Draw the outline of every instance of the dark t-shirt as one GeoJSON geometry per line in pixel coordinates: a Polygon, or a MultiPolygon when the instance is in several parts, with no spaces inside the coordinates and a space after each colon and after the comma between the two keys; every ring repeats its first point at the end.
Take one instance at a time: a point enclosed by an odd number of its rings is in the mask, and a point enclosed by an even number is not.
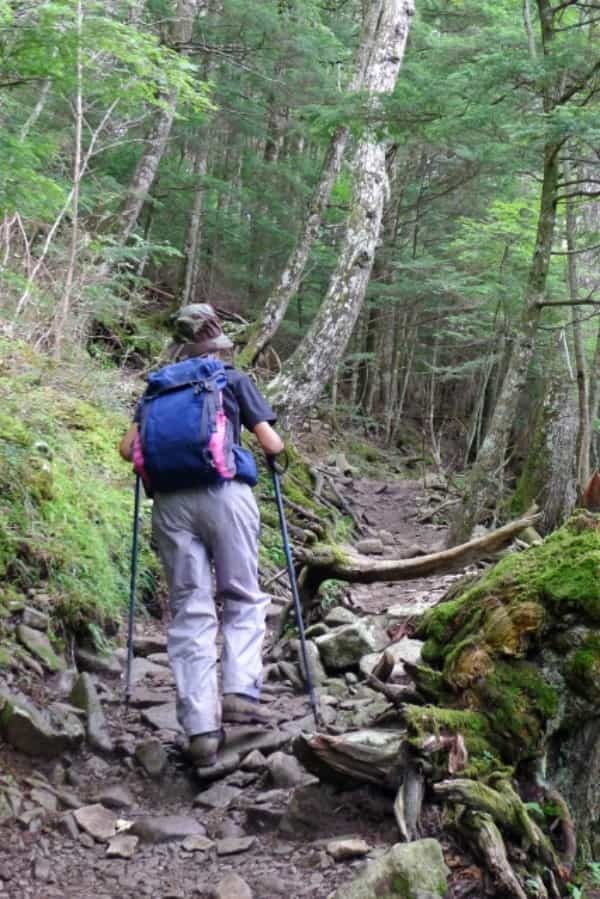
{"type": "MultiPolygon", "coordinates": [[[[238,371],[232,366],[226,364],[225,368],[228,382],[223,391],[223,404],[225,413],[232,425],[233,431],[233,439],[236,444],[240,444],[241,426],[251,430],[262,421],[272,424],[276,421],[276,416],[273,410],[248,375],[238,371]]],[[[140,415],[140,406],[138,403],[133,420],[139,423],[140,415]]]]}
{"type": "Polygon", "coordinates": [[[245,374],[236,370],[231,366],[226,366],[228,383],[223,392],[223,402],[225,413],[233,427],[233,438],[235,443],[239,443],[241,426],[251,430],[262,421],[272,424],[276,421],[276,414],[250,378],[245,374]]]}

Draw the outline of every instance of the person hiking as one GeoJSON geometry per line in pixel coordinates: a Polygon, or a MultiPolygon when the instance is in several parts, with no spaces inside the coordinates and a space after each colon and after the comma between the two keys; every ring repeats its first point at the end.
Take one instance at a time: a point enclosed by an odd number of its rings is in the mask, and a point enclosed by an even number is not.
{"type": "MultiPolygon", "coordinates": [[[[168,584],[171,619],[168,628],[168,653],[176,684],[178,720],[189,740],[189,755],[196,766],[214,765],[223,736],[222,723],[268,723],[271,717],[260,705],[262,674],[262,648],[269,597],[261,590],[258,580],[259,511],[251,487],[238,476],[214,484],[153,491],[152,531],[168,584]],[[211,566],[214,570],[217,598],[222,601],[222,702],[219,693],[217,675],[217,614],[212,582],[211,566]]],[[[239,445],[241,426],[253,432],[266,455],[273,458],[284,449],[283,441],[273,428],[275,413],[248,376],[225,364],[226,383],[222,391],[222,407],[233,434],[233,443],[239,445]]],[[[214,309],[207,304],[194,304],[184,307],[177,316],[178,335],[187,339],[174,343],[168,353],[178,364],[183,360],[219,358],[234,346],[224,333],[214,309]]],[[[139,405],[133,422],[119,444],[120,456],[131,461],[135,456],[141,414],[139,405]]]]}

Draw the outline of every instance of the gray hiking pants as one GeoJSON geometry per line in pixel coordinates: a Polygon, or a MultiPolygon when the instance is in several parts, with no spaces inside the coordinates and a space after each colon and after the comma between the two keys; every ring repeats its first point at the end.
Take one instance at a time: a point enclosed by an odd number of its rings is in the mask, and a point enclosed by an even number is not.
{"type": "Polygon", "coordinates": [[[168,631],[168,653],[176,684],[178,719],[186,734],[192,735],[218,730],[222,721],[217,676],[217,641],[218,623],[212,584],[211,560],[214,566],[217,598],[223,601],[223,646],[221,662],[224,693],[239,693],[258,698],[260,694],[262,675],[261,649],[265,630],[265,618],[269,597],[259,589],[257,565],[259,513],[251,488],[241,482],[229,481],[218,487],[204,487],[156,495],[153,507],[153,531],[168,582],[171,622],[168,631]]]}

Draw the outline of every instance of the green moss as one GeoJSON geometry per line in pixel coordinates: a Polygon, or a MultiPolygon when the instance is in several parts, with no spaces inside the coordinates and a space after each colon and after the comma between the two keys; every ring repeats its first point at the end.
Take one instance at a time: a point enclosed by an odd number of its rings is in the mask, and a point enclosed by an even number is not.
{"type": "Polygon", "coordinates": [[[494,771],[507,769],[493,743],[493,735],[486,717],[482,713],[468,710],[442,708],[435,706],[423,706],[405,705],[404,715],[409,731],[409,741],[419,749],[429,735],[460,735],[464,740],[469,756],[467,768],[463,772],[465,776],[477,777],[494,771]]]}
{"type": "Polygon", "coordinates": [[[596,634],[587,639],[582,647],[578,650],[568,659],[565,672],[568,682],[572,689],[589,701],[595,703],[600,702],[600,635],[596,634]]]}
{"type": "MultiPolygon", "coordinates": [[[[128,591],[134,480],[117,454],[117,445],[129,418],[100,402],[102,392],[98,385],[98,402],[88,402],[76,390],[88,393],[89,370],[82,367],[78,378],[70,366],[54,367],[43,357],[33,355],[29,349],[0,340],[0,364],[11,374],[0,381],[0,406],[12,427],[2,431],[0,442],[0,578],[17,590],[38,586],[54,598],[53,612],[75,629],[86,628],[88,620],[101,622],[117,617],[127,600],[128,591]]],[[[140,582],[142,586],[154,577],[158,567],[147,538],[140,541],[140,582]]]]}
{"type": "Polygon", "coordinates": [[[481,683],[477,694],[481,702],[481,708],[488,720],[496,741],[503,749],[505,756],[514,761],[533,757],[539,753],[541,741],[544,735],[546,721],[553,718],[558,712],[559,698],[555,689],[545,682],[538,670],[530,663],[523,661],[502,662],[497,661],[493,672],[481,683]]]}
{"type": "Polygon", "coordinates": [[[6,669],[10,668],[12,661],[13,655],[13,651],[10,646],[5,644],[6,645],[0,645],[0,670],[6,669]]]}

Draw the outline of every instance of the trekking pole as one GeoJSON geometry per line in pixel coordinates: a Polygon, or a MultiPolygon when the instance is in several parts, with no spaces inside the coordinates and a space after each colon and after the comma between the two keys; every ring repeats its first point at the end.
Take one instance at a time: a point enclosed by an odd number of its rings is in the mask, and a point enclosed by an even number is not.
{"type": "Polygon", "coordinates": [[[316,728],[320,727],[320,717],[308,657],[301,605],[289,541],[287,524],[284,512],[280,480],[275,457],[267,455],[267,462],[271,471],[279,518],[283,544],[295,613],[299,631],[301,652],[308,693],[316,728]]]}
{"type": "Polygon", "coordinates": [[[141,475],[136,474],[134,505],[134,513],[132,533],[131,567],[128,624],[127,653],[126,683],[125,702],[129,704],[131,693],[131,679],[133,656],[133,627],[134,623],[137,567],[139,526],[139,517],[141,493],[141,475]]]}

